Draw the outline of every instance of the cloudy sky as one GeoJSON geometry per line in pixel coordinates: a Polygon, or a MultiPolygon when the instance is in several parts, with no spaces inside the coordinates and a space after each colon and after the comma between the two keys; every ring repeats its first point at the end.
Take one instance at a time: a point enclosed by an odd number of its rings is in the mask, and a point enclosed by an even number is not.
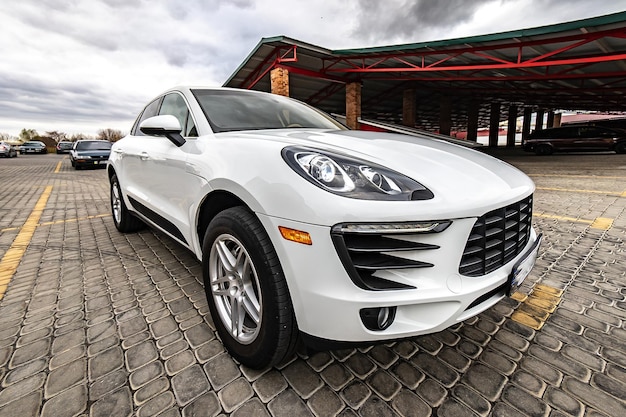
{"type": "Polygon", "coordinates": [[[0,132],[16,136],[22,128],[35,129],[41,134],[53,130],[94,135],[99,129],[110,128],[128,131],[136,115],[150,99],[171,86],[185,84],[221,86],[262,38],[283,35],[330,49],[339,49],[409,43],[494,33],[593,17],[626,10],[626,0],[599,1],[583,0],[344,0],[340,2],[324,0],[3,0],[0,4],[0,132]]]}

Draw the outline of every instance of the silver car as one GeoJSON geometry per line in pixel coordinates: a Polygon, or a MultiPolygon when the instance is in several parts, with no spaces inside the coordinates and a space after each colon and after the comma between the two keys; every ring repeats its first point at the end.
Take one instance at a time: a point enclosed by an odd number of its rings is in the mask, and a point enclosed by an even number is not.
{"type": "Polygon", "coordinates": [[[17,147],[7,142],[0,142],[0,156],[3,157],[17,157],[18,151],[17,152],[17,147]]]}

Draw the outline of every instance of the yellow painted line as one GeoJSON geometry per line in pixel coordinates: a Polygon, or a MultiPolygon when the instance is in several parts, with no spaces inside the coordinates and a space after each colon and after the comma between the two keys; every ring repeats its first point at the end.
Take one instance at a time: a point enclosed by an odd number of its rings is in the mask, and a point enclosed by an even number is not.
{"type": "Polygon", "coordinates": [[[59,161],[54,172],[55,173],[59,173],[62,166],[62,162],[64,161],[60,160],[62,161],[59,161]]]}
{"type": "Polygon", "coordinates": [[[530,295],[526,296],[518,293],[513,294],[513,298],[521,303],[518,309],[511,315],[511,319],[519,323],[537,330],[541,329],[549,317],[556,309],[561,300],[563,291],[558,289],[541,284],[537,284],[533,289],[530,295]]]}
{"type": "Polygon", "coordinates": [[[520,311],[515,311],[511,317],[512,320],[531,328],[537,330],[542,329],[544,322],[530,315],[520,311]]]}
{"type": "Polygon", "coordinates": [[[525,301],[528,296],[525,294],[518,291],[512,294],[511,297],[512,298],[520,303],[525,301]]]}
{"type": "Polygon", "coordinates": [[[613,223],[613,219],[607,218],[601,218],[601,217],[595,219],[591,226],[593,228],[604,230],[609,230],[611,227],[613,223]]]}
{"type": "Polygon", "coordinates": [[[536,187],[537,190],[550,191],[559,191],[563,192],[582,193],[600,194],[611,195],[615,195],[621,197],[626,197],[626,191],[624,192],[605,191],[597,190],[591,190],[571,189],[567,189],[547,187],[536,187]]]}
{"type": "MultiPolygon", "coordinates": [[[[36,227],[54,225],[73,222],[77,222],[91,219],[107,217],[111,217],[111,214],[100,214],[98,215],[93,215],[80,218],[67,219],[63,220],[45,222],[36,224],[36,227]]],[[[23,227],[12,227],[10,228],[0,229],[0,233],[11,231],[19,230],[23,227]]]]}
{"type": "Polygon", "coordinates": [[[559,220],[571,222],[589,224],[591,228],[603,230],[608,230],[612,227],[613,219],[607,218],[599,217],[593,220],[582,219],[578,218],[563,216],[544,214],[533,213],[533,217],[546,218],[559,220]]]}
{"type": "Polygon", "coordinates": [[[38,200],[35,206],[13,242],[11,246],[0,261],[0,300],[2,299],[15,272],[31,240],[52,191],[53,186],[47,186],[38,200]]]}

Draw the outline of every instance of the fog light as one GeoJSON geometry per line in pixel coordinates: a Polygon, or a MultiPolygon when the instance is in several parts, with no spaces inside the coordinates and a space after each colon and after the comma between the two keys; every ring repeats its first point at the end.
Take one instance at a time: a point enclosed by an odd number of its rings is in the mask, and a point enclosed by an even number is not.
{"type": "Polygon", "coordinates": [[[381,331],[386,329],[394,322],[396,311],[396,307],[379,307],[375,308],[366,308],[360,310],[360,316],[363,323],[366,328],[373,331],[381,331]]]}

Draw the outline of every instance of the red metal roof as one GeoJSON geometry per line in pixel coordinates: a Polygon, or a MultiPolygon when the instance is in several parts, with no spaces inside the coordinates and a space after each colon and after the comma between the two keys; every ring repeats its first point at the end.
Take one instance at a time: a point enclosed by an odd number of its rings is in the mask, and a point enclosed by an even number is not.
{"type": "Polygon", "coordinates": [[[345,111],[344,85],[348,82],[359,81],[363,83],[362,113],[364,117],[400,122],[402,113],[402,96],[405,89],[414,89],[417,94],[419,126],[436,131],[439,120],[439,104],[442,97],[451,97],[453,104],[453,128],[465,129],[468,104],[473,101],[480,106],[480,116],[484,125],[488,124],[490,102],[502,103],[502,119],[506,118],[509,106],[551,109],[605,111],[626,111],[626,104],[623,99],[626,89],[626,12],[549,26],[494,34],[431,42],[334,51],[281,36],[263,39],[224,85],[270,91],[269,71],[277,66],[290,70],[290,95],[330,112],[341,113],[345,111]]]}

